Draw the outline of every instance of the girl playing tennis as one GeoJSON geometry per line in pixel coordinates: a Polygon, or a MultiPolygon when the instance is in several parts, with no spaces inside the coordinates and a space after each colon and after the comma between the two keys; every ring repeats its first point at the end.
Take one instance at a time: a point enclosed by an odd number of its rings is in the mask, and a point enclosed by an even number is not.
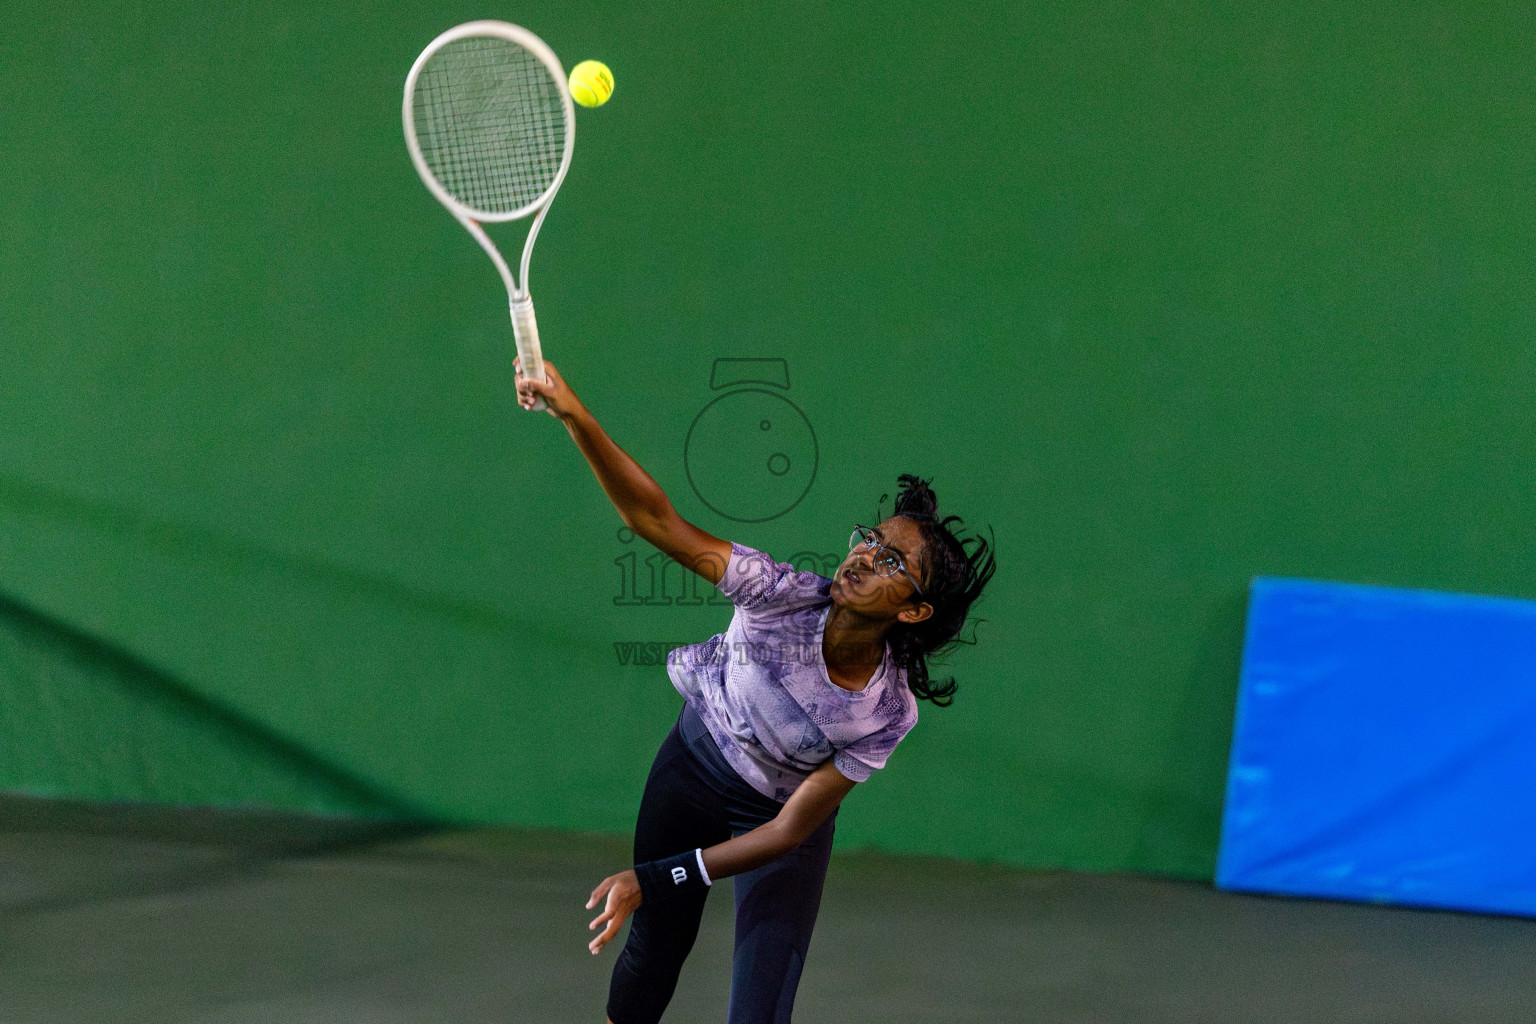
{"type": "Polygon", "coordinates": [[[904,474],[892,517],[871,528],[855,528],[849,555],[830,579],[774,561],[761,551],[716,538],[681,518],[659,486],[607,435],[547,360],[547,382],[528,381],[517,367],[519,402],[528,409],[537,394],[566,426],[628,528],[713,584],[736,606],[727,632],[669,654],[668,673],[686,703],[655,759],[642,795],[634,843],[635,867],[604,879],[590,895],[588,910],[603,902],[589,949],[596,955],[633,915],[628,938],[613,970],[607,1006],[609,1024],[655,1024],[664,1013],[697,933],[709,887],[720,878],[735,875],[736,933],[729,1024],[788,1024],[828,865],[837,808],[850,790],[877,770],[916,721],[919,698],[943,707],[952,701],[955,682],[930,683],[925,657],[952,647],[971,607],[996,569],[987,542],[975,537],[972,552],[949,529],[958,517],[935,518],[936,499],[926,482],[904,474]]]}

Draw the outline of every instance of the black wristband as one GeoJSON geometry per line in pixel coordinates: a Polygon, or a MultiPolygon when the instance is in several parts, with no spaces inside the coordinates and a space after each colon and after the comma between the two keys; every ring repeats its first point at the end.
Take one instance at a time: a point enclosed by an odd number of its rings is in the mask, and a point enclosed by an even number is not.
{"type": "Polygon", "coordinates": [[[701,850],[694,850],[671,857],[636,865],[634,869],[641,889],[643,902],[651,902],[664,900],[686,892],[704,892],[712,882],[703,871],[701,850]]]}

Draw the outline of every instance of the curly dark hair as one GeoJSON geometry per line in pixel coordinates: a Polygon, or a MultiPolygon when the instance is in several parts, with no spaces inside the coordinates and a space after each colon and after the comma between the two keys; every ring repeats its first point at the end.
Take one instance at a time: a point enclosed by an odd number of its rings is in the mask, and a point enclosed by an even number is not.
{"type": "MultiPolygon", "coordinates": [[[[927,481],[908,473],[898,477],[900,489],[893,515],[906,517],[918,525],[925,544],[919,558],[924,595],[920,598],[935,609],[931,617],[916,623],[896,623],[886,636],[895,662],[907,671],[907,682],[914,695],[942,708],[952,704],[958,685],[952,677],[938,682],[929,679],[928,656],[948,654],[960,643],[974,645],[976,641],[958,639],[971,607],[995,572],[995,533],[991,544],[977,536],[959,539],[950,524],[964,526],[959,516],[936,517],[937,499],[927,481]]],[[[880,498],[882,508],[888,493],[880,498]]]]}

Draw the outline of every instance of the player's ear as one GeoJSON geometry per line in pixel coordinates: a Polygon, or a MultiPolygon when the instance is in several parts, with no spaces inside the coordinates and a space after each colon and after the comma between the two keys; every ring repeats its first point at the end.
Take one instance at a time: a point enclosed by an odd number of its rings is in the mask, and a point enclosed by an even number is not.
{"type": "Polygon", "coordinates": [[[898,620],[909,624],[919,622],[931,617],[934,611],[932,605],[926,602],[921,602],[916,609],[904,610],[898,613],[898,620]]]}

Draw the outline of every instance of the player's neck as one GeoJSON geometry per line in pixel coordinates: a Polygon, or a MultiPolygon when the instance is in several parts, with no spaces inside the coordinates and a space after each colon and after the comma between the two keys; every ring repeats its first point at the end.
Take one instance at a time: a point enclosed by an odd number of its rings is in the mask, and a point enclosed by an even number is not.
{"type": "Polygon", "coordinates": [[[829,611],[822,640],[822,653],[829,677],[838,685],[851,690],[862,690],[877,671],[885,653],[885,637],[890,623],[869,619],[834,604],[829,611]]]}

